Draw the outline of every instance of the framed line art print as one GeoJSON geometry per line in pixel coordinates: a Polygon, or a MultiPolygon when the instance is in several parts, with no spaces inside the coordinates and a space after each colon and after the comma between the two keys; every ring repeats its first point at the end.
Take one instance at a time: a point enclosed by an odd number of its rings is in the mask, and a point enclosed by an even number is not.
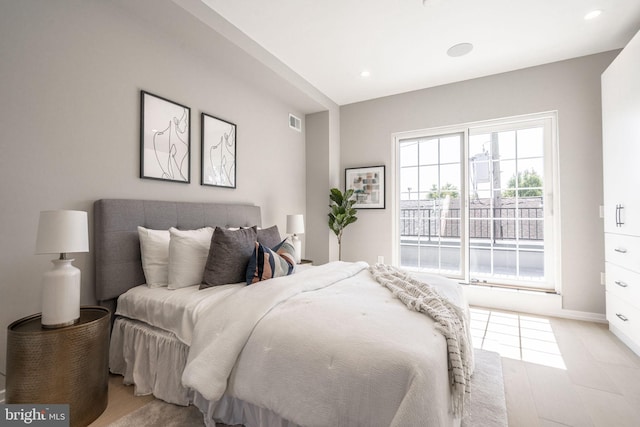
{"type": "Polygon", "coordinates": [[[140,178],[187,183],[190,183],[190,108],[145,91],[141,91],[140,153],[140,178]]]}
{"type": "Polygon", "coordinates": [[[371,166],[373,167],[350,168],[345,169],[345,190],[353,189],[356,200],[355,208],[360,209],[385,209],[385,166],[371,166]]]}
{"type": "Polygon", "coordinates": [[[237,129],[236,125],[232,123],[205,113],[201,113],[201,148],[202,152],[201,177],[201,185],[236,188],[236,143],[237,129]]]}

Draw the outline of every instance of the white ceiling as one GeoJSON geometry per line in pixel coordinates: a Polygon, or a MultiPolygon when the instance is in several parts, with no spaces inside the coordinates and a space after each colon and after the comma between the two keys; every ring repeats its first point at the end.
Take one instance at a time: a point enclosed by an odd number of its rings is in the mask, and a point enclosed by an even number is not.
{"type": "Polygon", "coordinates": [[[445,84],[606,51],[623,47],[640,27],[640,0],[425,0],[389,0],[201,0],[207,5],[339,105],[445,84]],[[449,57],[446,52],[452,46],[459,43],[471,43],[474,47],[470,54],[460,57],[449,57]],[[595,8],[603,11],[600,17],[587,21],[583,16],[595,8]],[[364,69],[372,74],[366,79],[359,75],[364,69]]]}

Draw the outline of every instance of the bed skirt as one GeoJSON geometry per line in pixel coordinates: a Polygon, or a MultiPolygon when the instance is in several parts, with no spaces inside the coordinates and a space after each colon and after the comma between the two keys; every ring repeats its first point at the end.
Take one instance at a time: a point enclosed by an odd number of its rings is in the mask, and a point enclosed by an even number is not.
{"type": "Polygon", "coordinates": [[[182,373],[187,362],[189,347],[177,339],[174,334],[135,320],[118,317],[114,323],[110,343],[109,368],[112,373],[122,375],[124,385],[134,385],[134,394],[138,396],[152,394],[157,398],[173,404],[185,406],[193,404],[203,413],[205,425],[209,427],[215,427],[216,421],[231,425],[242,424],[246,426],[299,427],[298,425],[282,418],[272,411],[249,403],[226,394],[217,402],[210,402],[196,391],[183,387],[181,381],[182,373]]]}

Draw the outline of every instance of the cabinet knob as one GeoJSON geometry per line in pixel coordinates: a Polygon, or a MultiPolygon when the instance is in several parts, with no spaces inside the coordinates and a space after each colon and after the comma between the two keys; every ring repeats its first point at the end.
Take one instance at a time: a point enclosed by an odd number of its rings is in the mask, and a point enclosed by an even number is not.
{"type": "Polygon", "coordinates": [[[619,286],[624,288],[629,287],[627,286],[629,285],[624,282],[617,280],[613,282],[615,283],[615,284],[619,286]]]}
{"type": "Polygon", "coordinates": [[[627,253],[627,249],[623,248],[615,248],[614,251],[621,253],[627,253]]]}
{"type": "Polygon", "coordinates": [[[628,320],[628,318],[622,314],[616,313],[616,316],[622,320],[622,321],[627,322],[628,320]]]}

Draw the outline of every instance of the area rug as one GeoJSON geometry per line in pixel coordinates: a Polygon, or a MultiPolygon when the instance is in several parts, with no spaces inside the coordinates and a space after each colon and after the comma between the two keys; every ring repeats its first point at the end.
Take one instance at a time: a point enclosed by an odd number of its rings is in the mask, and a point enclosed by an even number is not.
{"type": "MultiPolygon", "coordinates": [[[[468,410],[462,422],[462,427],[507,427],[507,418],[501,357],[498,353],[475,349],[475,360],[476,364],[471,383],[471,393],[467,396],[466,405],[468,410]]],[[[169,404],[159,400],[155,400],[109,425],[109,427],[200,427],[204,425],[201,412],[193,406],[185,407],[169,404]]],[[[218,427],[225,427],[225,424],[217,424],[218,427]]]]}
{"type": "Polygon", "coordinates": [[[504,427],[508,426],[501,356],[497,353],[483,350],[475,349],[475,368],[471,383],[471,391],[465,402],[468,410],[462,421],[462,427],[504,427]]]}

